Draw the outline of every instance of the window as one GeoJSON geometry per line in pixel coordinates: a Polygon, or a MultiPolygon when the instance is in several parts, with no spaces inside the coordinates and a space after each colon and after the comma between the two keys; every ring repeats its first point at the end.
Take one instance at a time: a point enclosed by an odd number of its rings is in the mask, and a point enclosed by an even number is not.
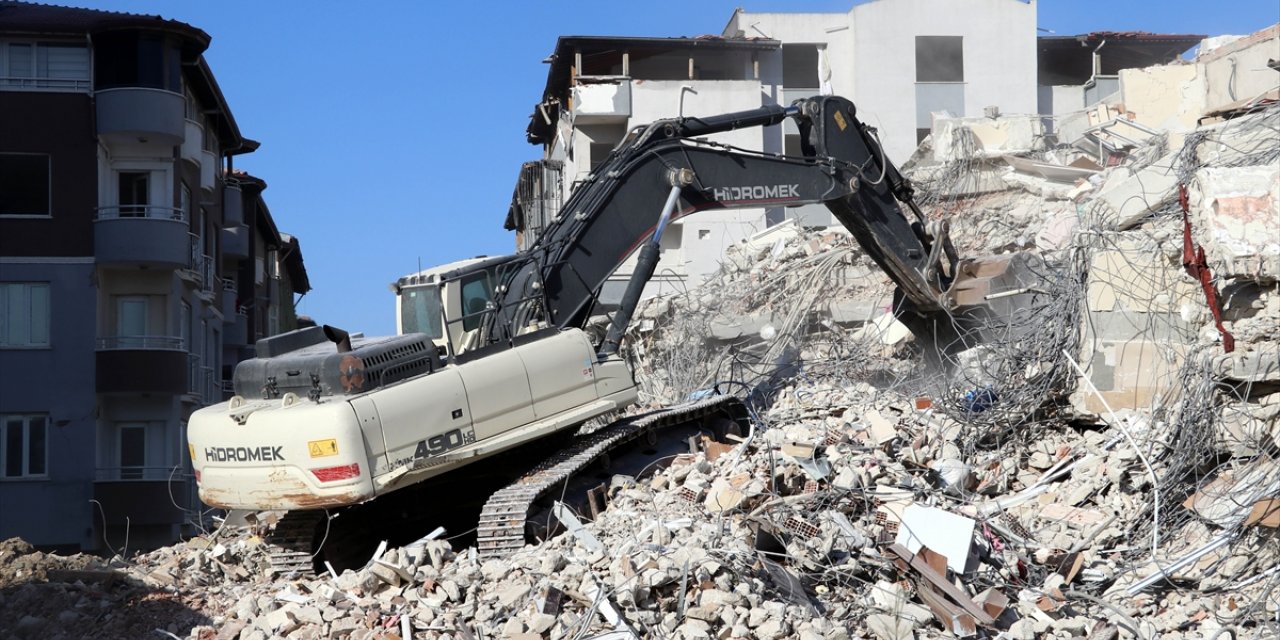
{"type": "Polygon", "coordinates": [[[965,115],[965,94],[963,52],[963,38],[959,36],[916,36],[916,139],[918,145],[932,129],[933,114],[944,112],[959,116],[965,115]]]}
{"type": "Polygon", "coordinates": [[[959,36],[916,36],[916,82],[964,82],[963,61],[963,38],[959,36]]]}
{"type": "Polygon", "coordinates": [[[42,477],[47,475],[47,415],[5,415],[0,418],[0,478],[42,477]]]}
{"type": "Polygon", "coordinates": [[[118,177],[118,195],[119,213],[121,217],[142,217],[146,215],[149,202],[149,172],[119,172],[118,177]]]}
{"type": "Polygon", "coordinates": [[[182,91],[181,74],[181,52],[176,45],[157,36],[126,32],[95,34],[94,38],[97,55],[94,73],[99,89],[123,87],[146,87],[178,92],[182,91]]]}
{"type": "Polygon", "coordinates": [[[147,461],[147,423],[119,423],[118,428],[118,456],[117,465],[119,469],[119,478],[123,480],[142,479],[146,471],[147,461]]]}
{"type": "Polygon", "coordinates": [[[783,87],[791,88],[817,89],[819,85],[819,57],[818,46],[813,44],[783,44],[783,87]]]}
{"type": "Polygon", "coordinates": [[[51,215],[51,156],[43,154],[0,153],[0,215],[47,216],[51,215]]]}
{"type": "Polygon", "coordinates": [[[89,51],[84,45],[36,42],[11,42],[0,46],[0,86],[8,88],[51,90],[87,90],[89,86],[89,51]]]}
{"type": "Polygon", "coordinates": [[[45,283],[0,283],[0,348],[11,347],[48,347],[50,342],[50,301],[49,285],[45,283]]]}
{"type": "Polygon", "coordinates": [[[200,105],[192,92],[184,83],[185,108],[184,113],[185,119],[199,123],[201,115],[200,105]]]}
{"type": "Polygon", "coordinates": [[[205,132],[203,142],[203,150],[218,156],[219,142],[216,133],[215,122],[212,117],[206,117],[204,125],[205,132]]]}
{"type": "Polygon", "coordinates": [[[461,290],[463,319],[462,321],[464,332],[479,328],[484,318],[484,313],[487,309],[492,298],[492,285],[490,281],[490,272],[486,270],[476,274],[465,277],[462,282],[461,290]]]}
{"type": "Polygon", "coordinates": [[[181,198],[180,203],[181,215],[183,220],[191,220],[191,191],[184,181],[181,185],[180,198],[181,198]]]}
{"type": "Polygon", "coordinates": [[[117,297],[117,329],[118,343],[121,348],[142,348],[148,335],[148,302],[146,297],[141,296],[117,297]]]}
{"type": "Polygon", "coordinates": [[[441,324],[442,310],[439,287],[434,286],[418,286],[403,288],[400,294],[402,333],[423,333],[433,340],[443,338],[443,329],[441,324]]]}
{"type": "Polygon", "coordinates": [[[590,164],[591,171],[595,171],[604,162],[615,147],[615,143],[600,143],[592,142],[590,145],[590,164]]]}

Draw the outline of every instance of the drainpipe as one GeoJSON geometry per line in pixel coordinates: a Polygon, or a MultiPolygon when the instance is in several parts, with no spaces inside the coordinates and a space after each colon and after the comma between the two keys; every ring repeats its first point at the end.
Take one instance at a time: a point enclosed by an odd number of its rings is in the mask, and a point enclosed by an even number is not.
{"type": "Polygon", "coordinates": [[[1096,82],[1096,77],[1101,74],[1101,59],[1099,53],[1102,48],[1107,44],[1107,40],[1104,38],[1100,44],[1093,50],[1092,57],[1092,66],[1091,79],[1089,80],[1096,82]]]}

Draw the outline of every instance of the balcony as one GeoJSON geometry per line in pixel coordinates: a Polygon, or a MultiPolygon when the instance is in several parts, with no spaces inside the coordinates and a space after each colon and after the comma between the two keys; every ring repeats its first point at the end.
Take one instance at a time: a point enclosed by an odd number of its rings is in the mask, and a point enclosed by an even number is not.
{"type": "Polygon", "coordinates": [[[175,208],[150,205],[118,205],[98,208],[94,228],[95,259],[100,264],[134,264],[182,267],[188,264],[186,241],[188,234],[188,224],[182,211],[175,208]]]}
{"type": "Polygon", "coordinates": [[[575,124],[621,123],[626,121],[631,115],[631,85],[629,76],[603,76],[593,77],[583,76],[578,79],[580,83],[573,87],[572,110],[575,124]]]}
{"type": "Polygon", "coordinates": [[[99,338],[97,342],[96,365],[96,392],[101,393],[154,393],[178,395],[184,392],[187,384],[185,343],[181,337],[169,336],[112,336],[99,338]]]}
{"type": "Polygon", "coordinates": [[[237,313],[237,302],[238,292],[236,283],[233,278],[223,278],[222,283],[222,293],[220,309],[224,322],[233,316],[237,313]]]}
{"type": "Polygon", "coordinates": [[[223,213],[224,224],[229,225],[240,225],[245,223],[243,208],[243,196],[241,187],[235,184],[228,184],[224,190],[223,213]]]}
{"type": "Polygon", "coordinates": [[[187,247],[184,260],[184,268],[178,275],[185,281],[192,284],[197,293],[207,300],[211,301],[216,284],[221,280],[215,277],[216,264],[212,257],[203,253],[203,238],[193,233],[188,233],[187,247]]]}
{"type": "Polygon", "coordinates": [[[204,131],[201,124],[193,120],[185,119],[184,122],[185,136],[181,146],[181,156],[183,160],[190,162],[194,164],[199,164],[202,160],[201,154],[203,149],[204,131]]]}
{"type": "Polygon", "coordinates": [[[220,163],[217,155],[212,152],[205,150],[201,150],[200,173],[201,183],[200,185],[202,189],[212,191],[216,185],[216,179],[220,163]]]}
{"type": "Polygon", "coordinates": [[[193,354],[187,354],[187,384],[186,395],[194,401],[207,404],[215,402],[219,400],[220,383],[215,378],[213,367],[202,366],[203,362],[200,356],[193,354]]]}
{"type": "Polygon", "coordinates": [[[248,259],[250,242],[249,241],[250,231],[248,226],[242,224],[221,228],[221,236],[222,252],[224,258],[248,259]]]}
{"type": "MultiPolygon", "coordinates": [[[[148,466],[144,467],[122,467],[98,468],[94,485],[94,497],[100,504],[107,526],[128,526],[182,524],[185,519],[184,510],[200,510],[200,504],[195,498],[191,476],[180,469],[170,466],[148,466]]],[[[100,522],[95,521],[95,527],[100,526],[100,522]]]]}
{"type": "Polygon", "coordinates": [[[159,89],[135,87],[122,87],[95,91],[97,126],[99,135],[158,142],[166,144],[179,144],[183,142],[186,130],[185,123],[185,97],[181,94],[159,89]]]}

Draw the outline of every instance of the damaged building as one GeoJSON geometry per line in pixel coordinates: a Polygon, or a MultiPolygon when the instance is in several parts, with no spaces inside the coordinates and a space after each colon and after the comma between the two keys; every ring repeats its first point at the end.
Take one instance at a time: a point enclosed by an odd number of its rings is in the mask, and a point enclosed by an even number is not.
{"type": "MultiPolygon", "coordinates": [[[[935,113],[982,118],[989,113],[1039,114],[1078,113],[1118,91],[1120,71],[1169,62],[1200,42],[1204,35],[1090,33],[1077,36],[1036,36],[1036,4],[1014,0],[986,0],[966,5],[967,20],[953,21],[937,0],[886,0],[857,4],[845,13],[761,13],[736,9],[719,35],[682,38],[563,36],[551,52],[545,89],[531,116],[527,132],[528,142],[541,146],[543,158],[522,166],[505,225],[517,233],[517,250],[529,248],[575,186],[586,179],[633,127],[662,118],[716,114],[774,104],[785,105],[800,97],[831,94],[849,97],[870,120],[888,157],[905,159],[932,130],[935,113]]],[[[839,226],[825,206],[710,211],[676,222],[662,240],[662,266],[646,289],[646,296],[682,291],[705,280],[716,269],[726,249],[789,218],[806,229],[839,226]]],[[[795,155],[800,151],[799,129],[790,121],[777,126],[716,134],[710,139],[746,149],[795,155]]],[[[616,302],[634,268],[634,259],[620,267],[601,295],[605,302],[616,302]]],[[[1053,128],[1052,119],[1034,126],[1053,128]]]]}

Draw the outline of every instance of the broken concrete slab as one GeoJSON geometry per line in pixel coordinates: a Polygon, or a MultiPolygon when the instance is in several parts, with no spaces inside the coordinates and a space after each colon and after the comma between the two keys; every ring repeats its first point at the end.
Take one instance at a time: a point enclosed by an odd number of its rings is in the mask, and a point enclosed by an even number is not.
{"type": "Polygon", "coordinates": [[[1217,277],[1230,276],[1265,281],[1280,280],[1280,166],[1206,167],[1197,171],[1190,186],[1191,222],[1194,236],[1204,247],[1210,266],[1217,277]]]}
{"type": "Polygon", "coordinates": [[[915,554],[926,547],[946,557],[948,568],[957,573],[965,573],[972,566],[971,551],[975,520],[939,509],[913,503],[902,511],[896,542],[915,554]]]}
{"type": "Polygon", "coordinates": [[[1177,151],[1162,157],[1150,165],[1135,172],[1123,167],[1112,170],[1101,188],[1097,192],[1095,202],[1101,205],[1100,216],[1112,229],[1125,230],[1135,227],[1157,211],[1172,204],[1177,199],[1177,187],[1179,180],[1175,167],[1177,151]]]}
{"type": "Polygon", "coordinates": [[[1033,151],[1044,135],[1043,119],[1036,115],[1002,115],[996,118],[976,117],[934,117],[932,135],[935,161],[944,163],[964,158],[996,158],[1013,153],[1033,151]],[[976,147],[972,151],[965,145],[956,144],[958,139],[956,132],[960,129],[967,129],[976,147]]]}

